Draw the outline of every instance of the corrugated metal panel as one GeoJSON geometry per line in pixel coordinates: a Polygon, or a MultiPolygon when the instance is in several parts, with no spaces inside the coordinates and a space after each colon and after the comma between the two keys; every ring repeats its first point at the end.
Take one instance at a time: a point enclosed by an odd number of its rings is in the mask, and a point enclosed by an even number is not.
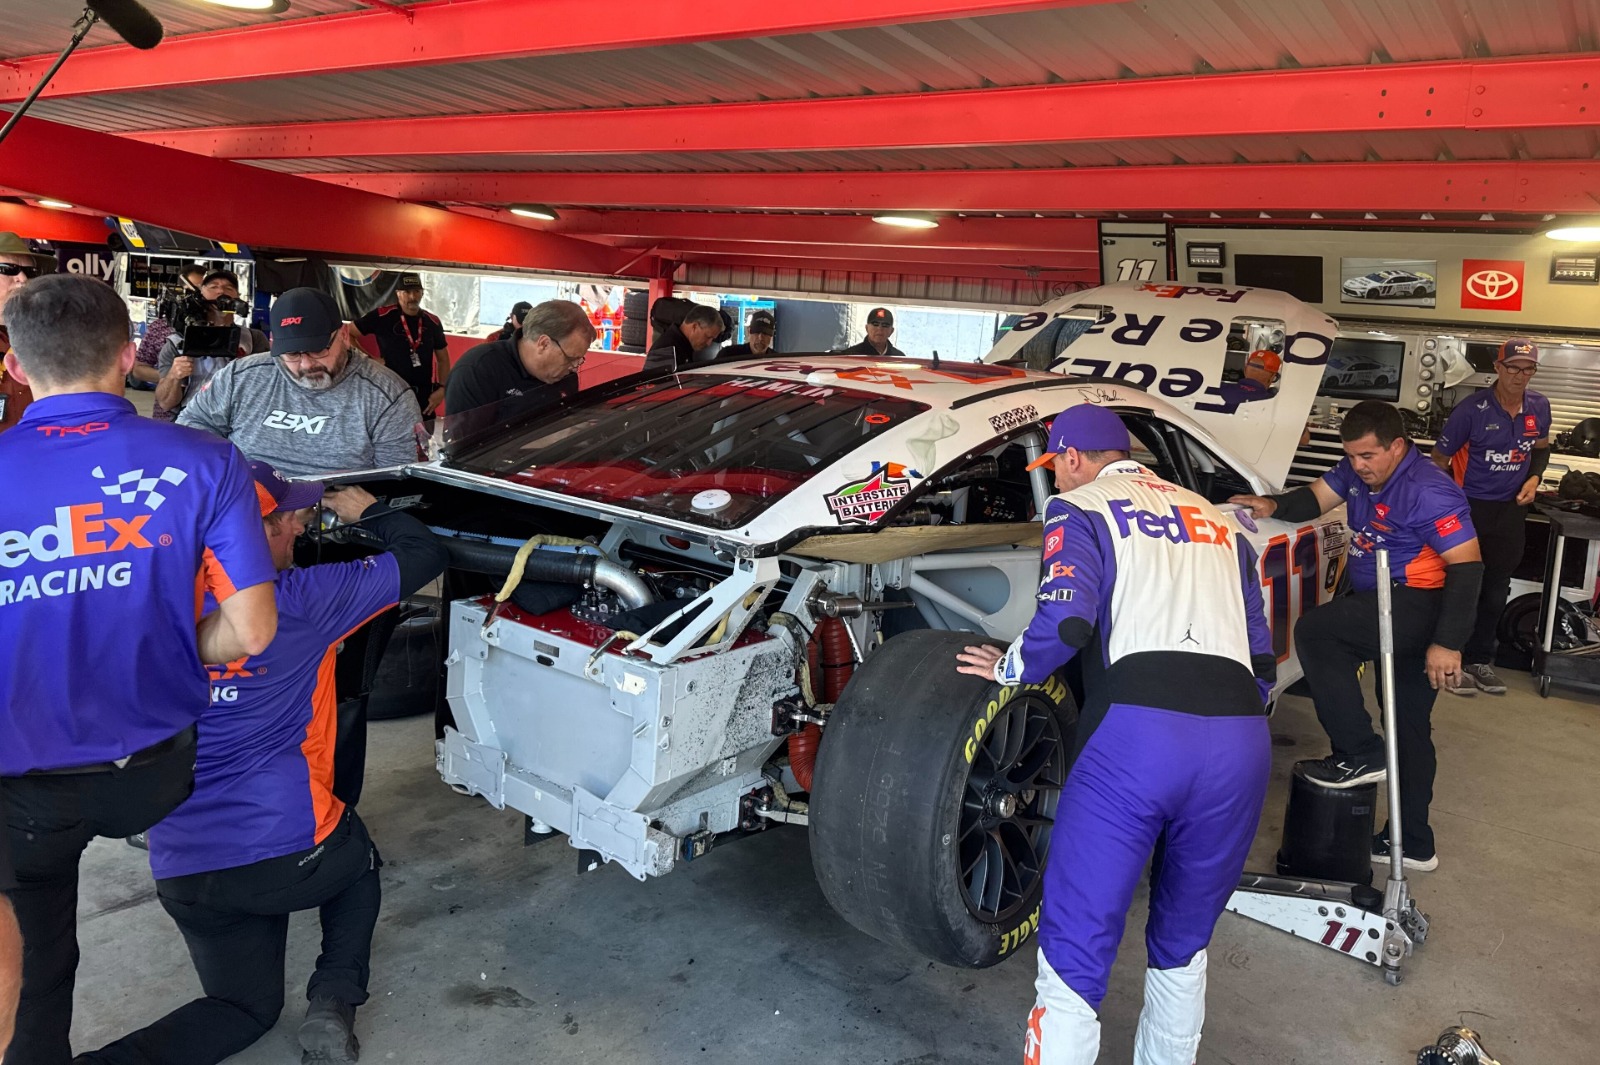
{"type": "MultiPolygon", "coordinates": [[[[289,11],[278,15],[265,15],[223,8],[190,0],[140,0],[161,21],[168,37],[327,14],[371,9],[359,0],[294,0],[289,11]]],[[[72,26],[83,5],[63,0],[6,0],[3,6],[4,34],[0,36],[0,57],[8,58],[58,52],[70,39],[72,26]]],[[[86,48],[120,43],[120,38],[102,23],[90,31],[82,46],[86,48]]]]}
{"type": "Polygon", "coordinates": [[[1028,308],[1091,286],[1073,283],[1020,280],[1015,281],[869,272],[741,267],[700,264],[682,264],[674,276],[677,284],[727,291],[759,292],[772,295],[799,295],[828,294],[856,298],[929,304],[944,304],[985,309],[1028,308]]]}
{"type": "MultiPolygon", "coordinates": [[[[39,116],[106,130],[435,114],[651,105],[871,94],[1309,66],[1566,52],[1592,49],[1599,34],[1600,6],[1593,0],[1149,0],[1012,15],[806,35],[226,85],[42,102],[39,116]]],[[[28,36],[3,46],[16,54],[52,50],[61,43],[61,15],[53,0],[13,0],[28,36]]],[[[225,12],[176,0],[152,0],[184,26],[235,24],[225,12]]],[[[355,8],[355,0],[296,0],[295,15],[355,8]]]]}

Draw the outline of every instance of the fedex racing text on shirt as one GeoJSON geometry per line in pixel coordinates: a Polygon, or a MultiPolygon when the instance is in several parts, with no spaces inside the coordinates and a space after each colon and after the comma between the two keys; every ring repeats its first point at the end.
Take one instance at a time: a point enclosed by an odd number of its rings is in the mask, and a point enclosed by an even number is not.
{"type": "Polygon", "coordinates": [[[1525,393],[1521,411],[1514,415],[1504,411],[1492,388],[1480,390],[1455,406],[1435,444],[1436,453],[1452,456],[1451,473],[1470,499],[1499,500],[1513,499],[1529,477],[1534,444],[1549,435],[1552,417],[1548,398],[1531,391],[1525,393]]]}

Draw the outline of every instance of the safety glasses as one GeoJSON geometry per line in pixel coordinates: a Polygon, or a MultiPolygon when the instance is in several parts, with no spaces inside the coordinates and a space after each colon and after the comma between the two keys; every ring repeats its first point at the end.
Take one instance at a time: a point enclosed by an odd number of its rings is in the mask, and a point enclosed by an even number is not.
{"type": "Polygon", "coordinates": [[[0,263],[0,276],[14,277],[20,275],[30,279],[38,278],[42,272],[38,267],[30,265],[26,266],[13,263],[0,263]]]}

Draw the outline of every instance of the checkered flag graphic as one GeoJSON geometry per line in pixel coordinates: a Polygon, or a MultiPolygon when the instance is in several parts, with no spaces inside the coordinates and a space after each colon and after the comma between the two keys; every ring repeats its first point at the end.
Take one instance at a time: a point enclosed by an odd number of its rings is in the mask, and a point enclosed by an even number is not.
{"type": "MultiPolygon", "coordinates": [[[[158,476],[146,476],[143,468],[122,473],[113,483],[102,486],[102,493],[116,497],[123,503],[142,503],[151,510],[158,509],[167,498],[159,489],[164,484],[174,486],[181,484],[187,477],[186,472],[168,465],[158,476]]],[[[104,479],[105,475],[100,467],[96,467],[93,472],[95,476],[104,479]]]]}

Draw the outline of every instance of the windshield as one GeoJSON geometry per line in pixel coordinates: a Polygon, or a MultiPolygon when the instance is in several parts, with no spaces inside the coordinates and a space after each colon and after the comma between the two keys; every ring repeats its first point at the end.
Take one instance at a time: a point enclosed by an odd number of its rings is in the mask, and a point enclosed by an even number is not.
{"type": "Polygon", "coordinates": [[[451,453],[449,465],[579,498],[627,506],[642,513],[725,529],[745,524],[806,481],[815,472],[834,463],[869,440],[928,409],[926,404],[849,389],[762,378],[687,374],[579,394],[562,407],[495,436],[493,441],[451,453]]]}

